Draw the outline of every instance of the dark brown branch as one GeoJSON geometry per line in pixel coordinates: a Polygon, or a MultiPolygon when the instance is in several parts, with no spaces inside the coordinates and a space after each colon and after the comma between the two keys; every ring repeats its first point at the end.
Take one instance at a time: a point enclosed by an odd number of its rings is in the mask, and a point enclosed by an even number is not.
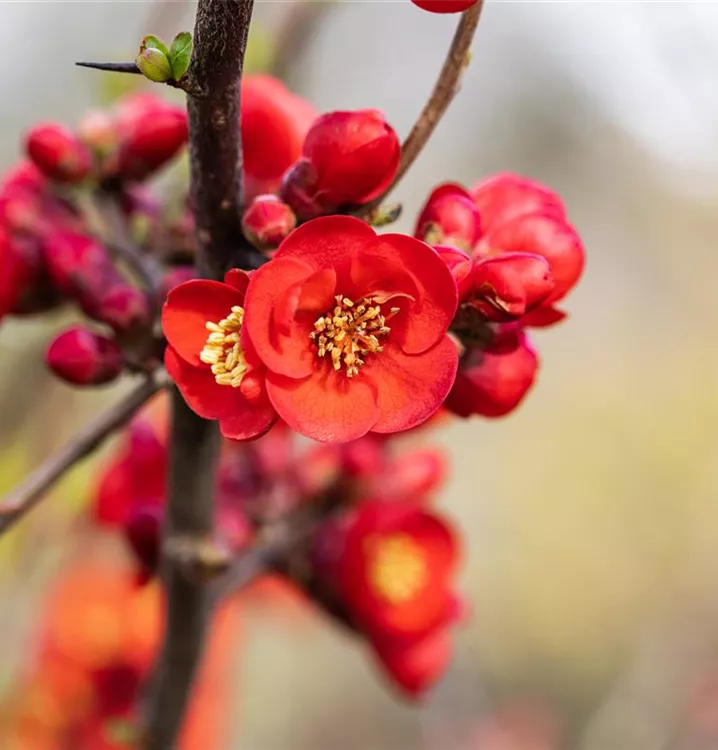
{"type": "Polygon", "coordinates": [[[403,143],[401,161],[395,178],[391,185],[380,197],[358,210],[364,216],[371,214],[386,198],[401,180],[420,154],[458,91],[462,75],[469,61],[469,49],[480,20],[484,0],[480,1],[462,14],[442,69],[431,95],[407,138],[403,143]]]}
{"type": "MultiPolygon", "coordinates": [[[[202,97],[188,96],[191,189],[198,241],[197,268],[201,276],[219,280],[232,264],[243,265],[250,260],[249,254],[236,252],[244,246],[241,228],[241,188],[242,158],[239,128],[239,99],[242,68],[254,0],[199,0],[194,33],[194,50],[189,75],[192,86],[202,90],[202,97]]],[[[167,597],[164,643],[146,701],[143,739],[146,750],[170,750],[175,747],[196,671],[202,655],[210,611],[210,594],[206,582],[189,578],[174,556],[163,555],[163,576],[167,597]]],[[[219,441],[216,423],[200,419],[187,406],[179,393],[173,392],[169,480],[163,546],[173,537],[200,542],[212,535],[214,516],[212,499],[219,441]]]]}
{"type": "Polygon", "coordinates": [[[165,377],[145,381],[118,403],[87,426],[65,447],[39,467],[18,487],[0,503],[0,534],[4,533],[36,506],[49,490],[69,471],[82,460],[94,452],[108,437],[129,420],[142,405],[167,384],[165,377]]]}

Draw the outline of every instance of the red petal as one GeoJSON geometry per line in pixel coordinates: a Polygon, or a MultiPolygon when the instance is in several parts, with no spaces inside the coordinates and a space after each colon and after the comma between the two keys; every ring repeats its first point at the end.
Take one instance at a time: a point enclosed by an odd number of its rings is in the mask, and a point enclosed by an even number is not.
{"type": "Polygon", "coordinates": [[[298,291],[295,287],[313,274],[313,269],[308,264],[290,257],[275,258],[252,274],[246,298],[246,308],[243,329],[251,340],[258,356],[269,369],[281,374],[297,378],[306,377],[314,370],[316,358],[313,353],[309,336],[311,324],[302,326],[299,331],[293,321],[289,323],[287,306],[294,306],[290,296],[298,291]]]}
{"type": "MultiPolygon", "coordinates": [[[[409,306],[406,329],[402,347],[407,354],[417,354],[427,350],[439,341],[448,328],[456,311],[458,300],[456,282],[443,260],[428,244],[409,236],[398,234],[386,234],[379,237],[379,245],[371,250],[372,255],[381,255],[397,268],[403,267],[412,280],[416,291],[409,289],[404,291],[416,297],[415,301],[409,306]]],[[[352,270],[353,281],[358,285],[371,277],[371,270],[362,266],[360,257],[352,270]]]]}
{"type": "Polygon", "coordinates": [[[305,223],[291,233],[278,248],[273,260],[289,256],[300,259],[312,264],[316,268],[331,266],[337,267],[346,264],[350,255],[354,253],[372,249],[377,243],[377,236],[373,229],[363,221],[354,217],[334,215],[315,219],[305,223]]]}
{"type": "Polygon", "coordinates": [[[245,294],[249,283],[250,277],[249,272],[239,269],[231,269],[224,275],[224,283],[236,289],[244,295],[245,294]]]}
{"type": "Polygon", "coordinates": [[[367,378],[347,378],[343,372],[335,372],[327,362],[305,379],[295,380],[270,372],[267,377],[267,388],[270,400],[280,416],[291,427],[298,432],[317,441],[339,443],[357,439],[371,430],[379,416],[375,392],[367,378]]]}
{"type": "Polygon", "coordinates": [[[541,305],[521,318],[521,324],[528,327],[537,328],[544,328],[549,327],[564,321],[568,317],[568,313],[552,306],[541,305]]]}
{"type": "Polygon", "coordinates": [[[384,351],[372,358],[359,376],[371,379],[377,391],[377,401],[381,416],[372,429],[376,432],[389,433],[407,430],[423,422],[438,410],[454,384],[458,365],[458,352],[456,346],[447,335],[436,346],[423,354],[409,356],[396,347],[387,346],[384,351]]]}
{"type": "Polygon", "coordinates": [[[165,353],[165,368],[178,387],[190,408],[203,418],[220,420],[220,429],[225,437],[241,440],[251,439],[265,433],[276,419],[276,414],[267,400],[255,406],[246,399],[239,388],[217,384],[210,370],[192,366],[182,359],[172,348],[168,347],[165,353]]]}
{"type": "Polygon", "coordinates": [[[209,332],[206,327],[207,322],[218,322],[230,313],[232,306],[243,305],[244,297],[237,289],[220,282],[201,279],[194,279],[181,284],[170,291],[162,311],[162,327],[168,342],[178,355],[191,364],[198,366],[200,362],[199,355],[205,345],[209,332]]]}

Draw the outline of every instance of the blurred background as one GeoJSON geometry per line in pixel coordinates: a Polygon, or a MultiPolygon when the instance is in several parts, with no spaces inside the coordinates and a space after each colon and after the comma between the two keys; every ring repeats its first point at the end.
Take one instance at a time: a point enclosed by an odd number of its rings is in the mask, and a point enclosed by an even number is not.
{"type": "MultiPolygon", "coordinates": [[[[524,405],[507,420],[453,422],[432,434],[451,455],[452,479],[438,502],[462,528],[467,556],[461,582],[473,614],[459,635],[454,668],[421,708],[405,707],[379,683],[359,646],[316,616],[286,617],[247,607],[239,642],[226,748],[253,750],[705,750],[718,747],[718,372],[716,280],[718,273],[718,97],[717,3],[576,2],[487,2],[461,93],[413,169],[394,194],[406,209],[400,230],[407,230],[433,185],[448,179],[469,184],[495,171],[514,171],[544,182],[562,195],[588,250],[585,277],[570,298],[568,323],[535,338],[543,361],[538,383],[524,405]]],[[[426,100],[448,47],[457,19],[423,13],[404,0],[319,3],[257,0],[250,58],[255,69],[273,63],[273,38],[284,39],[273,68],[320,110],[380,107],[400,134],[406,133],[426,100]]],[[[117,80],[73,66],[75,59],[129,59],[145,32],[167,38],[192,26],[192,2],[57,2],[0,3],[0,168],[17,160],[21,131],[39,120],[56,119],[72,124],[86,107],[106,100],[117,80]]],[[[42,352],[58,318],[4,323],[0,333],[0,487],[7,491],[118,391],[77,392],[54,381],[41,369],[42,352]]],[[[63,554],[89,554],[90,542],[73,530],[93,468],[85,465],[65,482],[46,505],[2,542],[0,561],[2,684],[11,689],[14,671],[28,655],[29,625],[63,554]]]]}

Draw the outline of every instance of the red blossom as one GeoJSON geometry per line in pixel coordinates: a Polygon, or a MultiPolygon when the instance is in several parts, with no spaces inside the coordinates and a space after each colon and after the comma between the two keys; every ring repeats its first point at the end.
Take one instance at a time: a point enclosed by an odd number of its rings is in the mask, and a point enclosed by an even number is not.
{"type": "Polygon", "coordinates": [[[244,307],[248,278],[246,273],[234,270],[226,274],[224,282],[196,279],[181,284],[170,291],[162,312],[162,326],[169,345],[165,354],[165,365],[190,407],[203,418],[219,420],[222,434],[231,439],[248,439],[257,437],[268,431],[277,417],[267,397],[264,379],[264,369],[246,332],[244,307]]]}
{"type": "Polygon", "coordinates": [[[377,110],[327,112],[315,121],[309,131],[303,145],[303,158],[285,178],[282,187],[282,196],[295,210],[301,218],[307,219],[331,212],[343,205],[368,203],[389,188],[398,168],[401,151],[400,143],[396,133],[386,122],[382,113],[377,110]]]}
{"type": "Polygon", "coordinates": [[[456,285],[447,267],[432,248],[416,239],[395,233],[378,236],[365,222],[343,215],[313,220],[296,229],[282,244],[271,261],[253,273],[247,293],[245,325],[255,350],[267,369],[267,394],[279,415],[293,429],[313,439],[328,442],[346,442],[370,432],[391,433],[406,430],[426,420],[438,409],[453,384],[457,365],[457,349],[446,333],[457,306],[456,285]]]}
{"type": "Polygon", "coordinates": [[[81,182],[89,175],[92,169],[92,158],[90,152],[73,132],[56,123],[45,123],[33,127],[26,135],[25,147],[28,155],[33,162],[49,179],[59,182],[72,184],[81,182]]]}
{"type": "Polygon", "coordinates": [[[458,543],[456,535],[444,519],[417,506],[415,501],[370,501],[359,504],[347,529],[338,572],[340,594],[354,624],[374,642],[421,640],[447,625],[455,616],[454,594],[451,586],[458,560],[458,543]]]}
{"type": "Polygon", "coordinates": [[[501,417],[516,409],[533,385],[539,365],[538,357],[527,336],[522,333],[514,346],[495,350],[473,350],[462,362],[454,386],[444,405],[459,416],[466,417],[476,414],[488,417],[501,417]]]}
{"type": "Polygon", "coordinates": [[[275,249],[296,226],[296,217],[290,206],[274,195],[260,195],[255,198],[246,210],[242,218],[242,224],[245,236],[254,246],[261,250],[275,249]]]}
{"type": "Polygon", "coordinates": [[[263,73],[243,76],[242,85],[240,111],[245,174],[248,184],[248,192],[253,195],[278,189],[283,173],[300,157],[303,142],[311,124],[316,117],[316,111],[308,102],[292,92],[279,80],[263,73]]]}
{"type": "Polygon", "coordinates": [[[114,340],[96,333],[78,324],[64,331],[53,339],[45,355],[47,367],[62,380],[74,385],[99,385],[108,383],[114,380],[122,373],[124,366],[124,359],[121,348],[114,340]]]}
{"type": "Polygon", "coordinates": [[[463,12],[477,3],[478,0],[411,0],[413,4],[424,10],[434,13],[442,14],[463,12]]]}
{"type": "Polygon", "coordinates": [[[537,307],[546,300],[554,289],[554,282],[550,272],[549,264],[542,256],[526,253],[504,253],[475,263],[470,280],[471,288],[467,297],[467,304],[481,312],[488,320],[498,322],[516,320],[537,307]]]}
{"type": "Polygon", "coordinates": [[[414,235],[432,245],[446,245],[459,248],[468,252],[475,246],[481,236],[482,226],[480,213],[469,193],[460,185],[453,183],[446,183],[435,188],[421,211],[417,220],[414,235]]]}
{"type": "Polygon", "coordinates": [[[567,221],[563,204],[558,195],[536,182],[511,174],[499,174],[476,185],[470,192],[480,212],[484,226],[484,232],[475,250],[475,255],[479,258],[513,252],[531,253],[543,256],[548,261],[555,286],[552,293],[544,302],[544,306],[551,306],[564,297],[578,282],[584,266],[584,249],[579,236],[571,224],[567,221]]]}
{"type": "Polygon", "coordinates": [[[443,245],[436,245],[433,247],[445,263],[453,276],[457,285],[459,300],[463,300],[466,295],[471,289],[472,282],[471,278],[474,264],[470,256],[462,250],[456,248],[443,245]]]}

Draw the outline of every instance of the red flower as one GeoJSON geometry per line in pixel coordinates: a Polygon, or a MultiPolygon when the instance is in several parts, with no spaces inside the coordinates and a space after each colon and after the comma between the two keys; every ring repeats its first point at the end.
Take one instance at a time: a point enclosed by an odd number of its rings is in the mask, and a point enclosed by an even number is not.
{"type": "Polygon", "coordinates": [[[562,201],[556,194],[538,183],[510,174],[499,174],[475,185],[471,192],[482,218],[484,233],[475,250],[475,256],[479,258],[510,252],[520,252],[541,255],[548,261],[555,286],[543,305],[549,306],[563,298],[576,284],[582,272],[584,264],[584,249],[580,239],[572,225],[567,221],[562,201]]]}
{"type": "Polygon", "coordinates": [[[513,347],[482,351],[474,350],[463,360],[453,388],[444,405],[459,416],[466,417],[475,414],[491,417],[501,417],[511,412],[521,403],[533,384],[539,365],[538,357],[525,334],[521,334],[513,347]]]}
{"type": "Polygon", "coordinates": [[[231,439],[249,439],[265,434],[276,420],[276,414],[267,398],[264,383],[264,370],[246,333],[244,304],[248,278],[246,273],[235,270],[226,274],[224,282],[195,279],[181,284],[170,291],[162,312],[162,326],[169,345],[165,354],[165,366],[190,407],[203,418],[219,420],[222,434],[231,439]]]}
{"type": "Polygon", "coordinates": [[[459,296],[459,300],[463,300],[466,295],[471,289],[474,263],[469,255],[460,249],[443,245],[434,245],[434,249],[438,253],[449,269],[456,282],[459,296]]]}
{"type": "Polygon", "coordinates": [[[280,81],[268,75],[253,74],[243,77],[240,110],[245,172],[249,183],[249,192],[254,195],[264,192],[271,192],[278,188],[283,174],[301,155],[302,144],[311,124],[316,116],[316,111],[308,102],[292,92],[280,81]]]}
{"type": "Polygon", "coordinates": [[[365,222],[343,215],[313,220],[296,229],[282,244],[271,261],[253,273],[247,293],[245,323],[250,340],[267,369],[267,393],[277,413],[295,430],[318,441],[345,442],[371,432],[390,433],[406,430],[424,421],[439,408],[454,381],[457,364],[457,349],[446,333],[457,306],[456,285],[445,264],[429,246],[413,238],[397,234],[377,235],[365,222]]]}
{"type": "Polygon", "coordinates": [[[478,0],[411,0],[413,4],[424,10],[434,13],[444,14],[447,13],[457,13],[462,12],[475,5],[478,0]]]}
{"type": "Polygon", "coordinates": [[[435,188],[419,214],[414,235],[432,245],[446,245],[456,247],[468,252],[475,246],[481,235],[481,216],[469,193],[462,186],[452,183],[446,183],[435,188]]]}
{"type": "Polygon", "coordinates": [[[353,623],[373,641],[422,639],[447,625],[455,616],[455,599],[451,585],[458,559],[458,548],[456,536],[450,526],[438,516],[417,506],[415,501],[365,501],[358,506],[347,530],[338,572],[339,592],[353,623]]]}
{"type": "Polygon", "coordinates": [[[386,122],[382,113],[377,110],[362,110],[353,112],[331,112],[318,117],[310,129],[303,144],[303,159],[285,176],[282,187],[282,198],[292,206],[301,218],[306,219],[330,213],[342,205],[367,203],[383,193],[390,185],[398,168],[402,148],[396,133],[386,122]]]}

